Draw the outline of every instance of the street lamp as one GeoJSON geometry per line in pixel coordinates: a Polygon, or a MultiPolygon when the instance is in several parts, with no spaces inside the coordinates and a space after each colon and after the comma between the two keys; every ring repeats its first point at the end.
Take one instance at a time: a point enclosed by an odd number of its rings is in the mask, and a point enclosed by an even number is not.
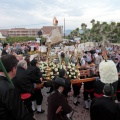
{"type": "Polygon", "coordinates": [[[64,40],[65,38],[65,17],[64,19],[64,40]]]}
{"type": "Polygon", "coordinates": [[[83,31],[84,41],[84,49],[85,47],[85,35],[84,37],[87,25],[84,23],[82,23],[81,26],[83,31]]]}

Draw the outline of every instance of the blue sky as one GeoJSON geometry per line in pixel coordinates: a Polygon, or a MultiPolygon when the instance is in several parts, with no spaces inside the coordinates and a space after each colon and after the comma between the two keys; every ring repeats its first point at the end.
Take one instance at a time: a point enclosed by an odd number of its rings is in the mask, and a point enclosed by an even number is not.
{"type": "Polygon", "coordinates": [[[85,23],[89,26],[87,27],[91,27],[91,23],[90,22],[93,18],[94,20],[104,22],[102,21],[112,22],[110,21],[120,22],[120,16],[119,18],[120,12],[120,0],[73,0],[0,0],[0,29],[6,28],[17,27],[36,28],[40,28],[43,26],[47,26],[52,25],[53,17],[56,16],[59,22],[59,25],[64,25],[64,19],[65,17],[66,29],[74,29],[78,27],[81,28],[81,24],[84,23],[85,23]]]}

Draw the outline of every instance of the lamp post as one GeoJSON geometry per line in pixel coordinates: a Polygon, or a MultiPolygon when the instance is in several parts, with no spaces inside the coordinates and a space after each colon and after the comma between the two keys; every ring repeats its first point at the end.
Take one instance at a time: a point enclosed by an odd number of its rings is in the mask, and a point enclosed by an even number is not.
{"type": "Polygon", "coordinates": [[[84,23],[82,23],[81,26],[83,31],[84,41],[84,49],[85,47],[85,33],[87,25],[84,23]]]}
{"type": "Polygon", "coordinates": [[[65,38],[65,17],[64,19],[64,40],[65,38]]]}

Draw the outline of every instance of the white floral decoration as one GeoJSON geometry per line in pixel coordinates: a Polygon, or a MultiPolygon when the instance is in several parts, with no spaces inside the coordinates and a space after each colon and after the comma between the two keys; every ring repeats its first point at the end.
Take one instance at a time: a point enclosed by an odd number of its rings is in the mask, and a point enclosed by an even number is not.
{"type": "Polygon", "coordinates": [[[116,81],[118,81],[118,74],[115,63],[113,61],[109,60],[105,61],[102,61],[99,66],[100,78],[103,83],[112,83],[116,81]]]}

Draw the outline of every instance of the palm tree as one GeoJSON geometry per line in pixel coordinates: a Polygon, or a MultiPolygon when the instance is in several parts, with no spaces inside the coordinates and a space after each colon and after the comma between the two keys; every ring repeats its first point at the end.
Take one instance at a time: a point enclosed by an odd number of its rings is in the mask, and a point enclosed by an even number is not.
{"type": "Polygon", "coordinates": [[[112,32],[115,27],[116,23],[112,21],[110,25],[111,25],[111,30],[112,32]]]}
{"type": "Polygon", "coordinates": [[[82,30],[85,31],[87,26],[85,23],[82,23],[81,26],[82,30]]]}
{"type": "Polygon", "coordinates": [[[95,20],[93,19],[91,20],[92,26],[92,28],[95,24],[95,20]]]}
{"type": "Polygon", "coordinates": [[[118,28],[118,31],[120,31],[120,23],[117,23],[116,27],[118,28]]]}
{"type": "Polygon", "coordinates": [[[77,36],[80,36],[79,29],[80,28],[76,28],[77,34],[77,36]]]}

